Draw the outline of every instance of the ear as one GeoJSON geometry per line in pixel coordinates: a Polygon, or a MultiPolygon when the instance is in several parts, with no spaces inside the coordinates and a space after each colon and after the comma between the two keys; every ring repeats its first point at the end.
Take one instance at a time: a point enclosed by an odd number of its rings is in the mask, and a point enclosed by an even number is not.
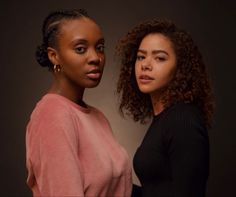
{"type": "Polygon", "coordinates": [[[52,48],[53,47],[48,47],[47,50],[49,60],[51,61],[53,65],[59,65],[60,64],[59,61],[58,53],[57,53],[56,49],[52,48]]]}

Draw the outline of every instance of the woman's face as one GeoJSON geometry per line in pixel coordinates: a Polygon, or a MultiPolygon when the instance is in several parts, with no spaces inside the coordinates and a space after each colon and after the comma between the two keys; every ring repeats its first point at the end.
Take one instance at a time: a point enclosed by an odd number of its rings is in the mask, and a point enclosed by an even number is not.
{"type": "Polygon", "coordinates": [[[141,42],[137,53],[137,57],[135,65],[135,73],[138,86],[141,92],[151,94],[149,95],[161,94],[162,92],[167,86],[172,79],[175,73],[176,67],[176,57],[171,41],[167,37],[162,34],[158,33],[152,33],[145,36],[141,42]]]}
{"type": "Polygon", "coordinates": [[[63,21],[60,25],[60,29],[58,37],[58,43],[56,55],[56,64],[61,66],[60,76],[66,84],[82,88],[90,88],[94,87],[98,85],[102,76],[104,66],[105,62],[104,45],[104,39],[100,27],[94,22],[90,19],[83,17],[82,18],[63,21]]]}

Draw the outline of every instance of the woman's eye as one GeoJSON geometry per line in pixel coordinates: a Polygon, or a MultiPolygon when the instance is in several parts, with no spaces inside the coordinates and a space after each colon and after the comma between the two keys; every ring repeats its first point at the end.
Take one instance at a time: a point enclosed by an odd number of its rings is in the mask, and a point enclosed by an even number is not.
{"type": "Polygon", "coordinates": [[[164,57],[156,57],[155,59],[158,61],[165,61],[167,59],[164,57]]]}
{"type": "Polygon", "coordinates": [[[102,43],[101,45],[98,45],[97,48],[98,51],[103,53],[105,49],[105,47],[102,43]]]}
{"type": "Polygon", "coordinates": [[[75,50],[76,52],[80,54],[85,52],[86,50],[86,48],[81,46],[80,47],[76,47],[75,50]]]}
{"type": "Polygon", "coordinates": [[[143,60],[145,57],[141,55],[137,55],[137,58],[135,59],[139,60],[143,60]]]}

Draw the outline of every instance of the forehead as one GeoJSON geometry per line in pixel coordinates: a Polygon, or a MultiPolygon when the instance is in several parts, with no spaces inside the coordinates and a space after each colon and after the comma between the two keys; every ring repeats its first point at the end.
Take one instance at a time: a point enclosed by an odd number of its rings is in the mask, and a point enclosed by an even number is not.
{"type": "Polygon", "coordinates": [[[165,50],[173,50],[172,42],[171,42],[169,38],[164,35],[160,33],[153,33],[146,35],[142,40],[139,48],[144,48],[154,50],[160,49],[165,50]]]}
{"type": "Polygon", "coordinates": [[[100,28],[95,22],[88,18],[82,17],[80,18],[72,19],[68,20],[64,20],[60,25],[59,38],[59,40],[67,42],[65,41],[68,41],[69,42],[74,39],[84,39],[92,42],[102,38],[102,33],[100,28]]]}

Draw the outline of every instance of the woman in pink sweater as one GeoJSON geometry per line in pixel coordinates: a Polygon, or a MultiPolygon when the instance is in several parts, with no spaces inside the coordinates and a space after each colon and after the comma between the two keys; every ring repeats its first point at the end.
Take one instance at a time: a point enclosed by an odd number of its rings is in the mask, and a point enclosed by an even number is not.
{"type": "Polygon", "coordinates": [[[37,48],[36,55],[37,60],[41,66],[48,67],[54,77],[52,84],[47,93],[37,104],[31,115],[30,121],[27,126],[26,139],[26,149],[28,176],[27,183],[32,190],[34,196],[54,196],[121,197],[130,196],[132,184],[131,179],[131,169],[127,153],[117,142],[114,138],[109,123],[102,113],[97,109],[87,104],[83,100],[83,95],[85,88],[91,88],[96,87],[99,83],[102,75],[105,62],[104,45],[104,39],[100,27],[90,18],[84,10],[64,10],[54,12],[48,15],[45,20],[42,28],[43,40],[42,44],[37,48]]]}

